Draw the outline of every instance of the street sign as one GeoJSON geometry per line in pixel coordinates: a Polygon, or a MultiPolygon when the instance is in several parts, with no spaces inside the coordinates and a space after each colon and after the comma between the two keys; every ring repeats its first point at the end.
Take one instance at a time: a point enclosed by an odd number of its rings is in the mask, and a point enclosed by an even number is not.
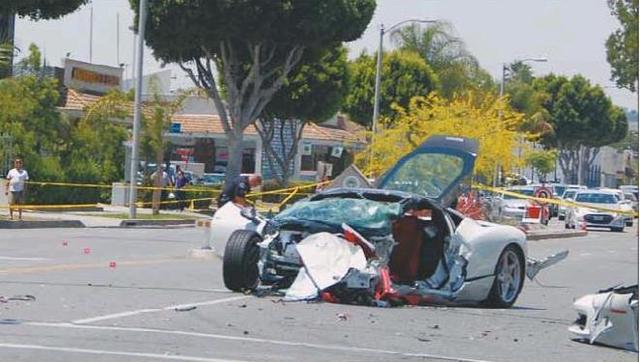
{"type": "MultiPolygon", "coordinates": [[[[549,188],[545,187],[539,187],[535,190],[534,195],[535,197],[540,198],[552,198],[553,194],[551,190],[549,188]]],[[[539,202],[539,203],[544,204],[546,203],[539,202]]]]}
{"type": "Polygon", "coordinates": [[[181,123],[173,122],[172,121],[170,129],[170,133],[181,133],[181,123]]]}

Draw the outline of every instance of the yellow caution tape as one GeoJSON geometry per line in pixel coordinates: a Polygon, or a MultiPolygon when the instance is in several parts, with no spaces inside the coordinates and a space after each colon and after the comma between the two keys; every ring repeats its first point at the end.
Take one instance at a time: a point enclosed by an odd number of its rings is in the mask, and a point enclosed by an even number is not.
{"type": "MultiPolygon", "coordinates": [[[[28,184],[44,186],[52,186],[73,187],[96,188],[112,188],[114,185],[96,184],[66,183],[60,182],[47,182],[27,181],[26,183],[28,184]]],[[[174,187],[162,187],[144,186],[140,186],[136,185],[135,188],[138,190],[160,190],[175,191],[178,190],[174,187]]],[[[180,189],[180,191],[189,192],[204,192],[219,193],[222,191],[218,189],[185,188],[180,189]]],[[[129,188],[130,183],[122,183],[122,188],[129,188]]]]}
{"type": "MultiPolygon", "coordinates": [[[[249,194],[247,197],[254,197],[266,195],[288,195],[280,205],[282,205],[289,201],[295,194],[311,195],[314,192],[299,192],[303,189],[314,188],[320,185],[326,184],[330,181],[324,181],[322,182],[306,185],[249,194]]],[[[16,209],[67,209],[93,207],[97,207],[98,203],[90,204],[61,204],[47,205],[27,204],[7,206],[0,206],[0,209],[7,209],[11,208],[16,209]]],[[[77,187],[94,188],[112,188],[114,185],[76,183],[54,182],[49,182],[27,181],[27,184],[43,186],[77,187]]],[[[178,200],[168,200],[160,201],[157,203],[161,205],[170,204],[176,204],[182,202],[186,204],[198,201],[212,201],[216,197],[209,197],[205,198],[201,198],[178,200]]],[[[136,190],[165,190],[173,192],[178,191],[173,187],[157,187],[135,186],[136,190]]],[[[212,190],[188,188],[178,190],[182,192],[208,192],[214,195],[218,194],[222,191],[217,189],[212,190]]],[[[154,201],[136,201],[136,207],[143,207],[146,205],[153,205],[154,201]]],[[[123,187],[129,187],[127,183],[123,187]]]]}
{"type": "Polygon", "coordinates": [[[51,205],[47,205],[25,204],[20,204],[4,206],[0,206],[0,209],[10,209],[10,208],[15,210],[20,209],[62,209],[81,208],[94,207],[98,207],[97,202],[92,204],[71,204],[51,205]]]}
{"type": "Polygon", "coordinates": [[[570,207],[575,207],[586,208],[601,211],[637,217],[639,213],[632,211],[627,211],[583,204],[566,200],[554,198],[542,198],[529,196],[507,190],[503,188],[497,188],[480,184],[473,184],[472,188],[494,192],[512,196],[517,198],[526,199],[543,203],[547,203],[570,207]]]}
{"type": "Polygon", "coordinates": [[[278,205],[278,209],[279,209],[283,206],[298,192],[299,188],[296,188],[278,205]]]}

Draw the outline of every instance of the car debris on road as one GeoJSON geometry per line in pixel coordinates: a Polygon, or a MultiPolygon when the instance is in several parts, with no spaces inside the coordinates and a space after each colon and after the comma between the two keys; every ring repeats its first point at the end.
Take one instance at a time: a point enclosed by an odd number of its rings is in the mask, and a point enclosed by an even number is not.
{"type": "Polygon", "coordinates": [[[578,313],[578,319],[568,328],[577,340],[585,341],[591,344],[595,343],[628,350],[638,352],[638,284],[627,287],[614,287],[581,297],[574,303],[574,307],[578,313]]]}

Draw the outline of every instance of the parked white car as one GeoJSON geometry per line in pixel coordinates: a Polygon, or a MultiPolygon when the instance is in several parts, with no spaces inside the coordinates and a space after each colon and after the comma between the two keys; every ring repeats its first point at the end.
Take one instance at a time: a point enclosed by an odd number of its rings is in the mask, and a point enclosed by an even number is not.
{"type": "MultiPolygon", "coordinates": [[[[578,191],[578,189],[568,189],[564,191],[564,193],[560,196],[560,200],[569,201],[574,201],[575,196],[578,191]]],[[[559,205],[558,210],[558,219],[562,221],[563,220],[565,219],[568,207],[564,205],[559,205]]]]}
{"type": "Polygon", "coordinates": [[[615,193],[620,202],[619,206],[621,211],[626,213],[625,217],[625,221],[626,225],[630,227],[633,226],[633,218],[632,214],[634,210],[633,208],[633,204],[632,200],[627,198],[622,190],[618,189],[602,188],[599,190],[608,191],[615,193]]]}
{"type": "MultiPolygon", "coordinates": [[[[501,193],[495,200],[498,206],[494,208],[497,212],[498,220],[507,219],[522,219],[525,213],[527,208],[531,203],[530,199],[520,198],[509,194],[501,193]]],[[[534,195],[534,188],[530,186],[516,186],[505,190],[507,191],[533,197],[534,195]]]]}
{"type": "Polygon", "coordinates": [[[615,191],[601,190],[584,190],[576,193],[574,201],[581,205],[572,207],[568,209],[565,221],[565,228],[572,229],[580,228],[583,224],[587,227],[595,227],[608,228],[612,231],[623,232],[627,217],[619,212],[625,210],[621,201],[615,191]]]}
{"type": "Polygon", "coordinates": [[[637,213],[639,210],[639,205],[638,200],[634,193],[630,192],[624,192],[625,200],[626,200],[630,201],[633,211],[637,213]]]}

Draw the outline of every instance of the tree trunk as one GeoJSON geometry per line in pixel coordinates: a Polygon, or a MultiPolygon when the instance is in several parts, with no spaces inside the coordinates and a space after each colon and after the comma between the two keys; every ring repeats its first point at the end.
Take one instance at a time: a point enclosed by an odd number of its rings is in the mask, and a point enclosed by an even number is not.
{"type": "Polygon", "coordinates": [[[205,56],[201,58],[195,58],[191,60],[196,67],[195,71],[181,63],[180,67],[184,70],[196,86],[207,91],[209,97],[213,100],[229,143],[229,157],[225,182],[227,184],[241,173],[243,131],[258,119],[269,102],[286,81],[289,74],[301,59],[305,46],[297,45],[287,50],[284,57],[275,56],[279,50],[277,44],[254,43],[248,40],[244,43],[227,40],[215,45],[218,51],[216,56],[206,47],[200,47],[205,56]],[[225,102],[218,88],[217,81],[214,75],[212,62],[215,62],[225,86],[225,102]],[[247,64],[237,55],[247,50],[251,58],[251,64],[247,64]]]}
{"type": "Polygon", "coordinates": [[[226,185],[231,182],[238,176],[239,176],[242,170],[243,144],[243,135],[242,131],[238,132],[233,132],[228,135],[228,157],[225,181],[226,185]]]}
{"type": "Polygon", "coordinates": [[[564,179],[563,181],[566,183],[570,183],[571,174],[572,170],[571,163],[571,151],[563,149],[561,149],[559,157],[559,161],[560,167],[562,171],[564,179]]]}
{"type": "Polygon", "coordinates": [[[582,167],[583,181],[587,181],[588,177],[591,173],[591,168],[601,148],[595,147],[583,147],[582,167]]]}

